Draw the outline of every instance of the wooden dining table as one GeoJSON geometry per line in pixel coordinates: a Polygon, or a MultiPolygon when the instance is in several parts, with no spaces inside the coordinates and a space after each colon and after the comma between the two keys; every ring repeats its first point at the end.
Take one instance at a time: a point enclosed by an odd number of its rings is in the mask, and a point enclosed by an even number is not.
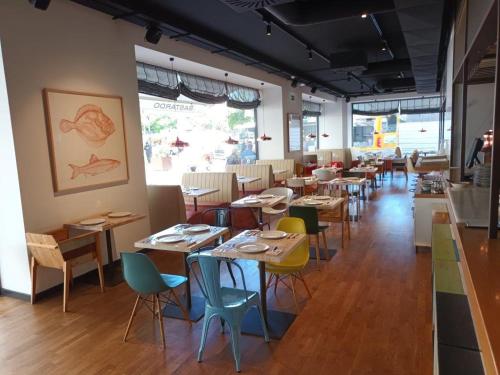
{"type": "MultiPolygon", "coordinates": [[[[270,337],[274,339],[281,339],[296,318],[295,314],[273,310],[267,308],[267,293],[265,267],[266,262],[281,262],[307,239],[307,234],[287,234],[285,238],[279,239],[266,239],[261,237],[264,232],[257,230],[248,230],[241,233],[213,250],[206,253],[221,258],[254,260],[258,262],[260,294],[261,305],[263,310],[264,319],[267,325],[270,337]],[[252,242],[263,243],[269,246],[269,250],[258,253],[247,253],[239,251],[236,246],[243,242],[252,242]]],[[[244,318],[242,326],[242,333],[261,336],[263,335],[257,308],[252,308],[244,318]]]]}
{"type": "Polygon", "coordinates": [[[237,181],[240,185],[241,183],[241,190],[243,195],[245,195],[245,184],[250,184],[248,183],[256,182],[261,180],[261,177],[257,177],[237,176],[237,181]]]}
{"type": "MultiPolygon", "coordinates": [[[[193,233],[189,232],[190,224],[178,224],[140,240],[135,242],[134,246],[139,249],[150,249],[184,254],[184,270],[187,278],[186,289],[186,303],[190,319],[197,322],[204,314],[204,298],[192,295],[191,291],[190,274],[189,266],[186,261],[188,255],[199,250],[201,248],[210,245],[221,237],[228,239],[230,235],[229,229],[225,227],[221,227],[209,226],[208,230],[197,233],[193,233]],[[173,234],[185,235],[185,240],[173,243],[163,242],[162,237],[166,235],[171,235],[173,234]]],[[[167,305],[164,310],[163,316],[183,319],[182,312],[177,308],[167,305]]]]}
{"type": "Polygon", "coordinates": [[[182,191],[184,197],[187,198],[192,198],[193,200],[194,207],[194,211],[197,211],[198,207],[197,200],[200,197],[208,195],[219,191],[219,189],[215,188],[186,188],[186,189],[182,191]]]}
{"type": "MultiPolygon", "coordinates": [[[[104,282],[105,286],[110,287],[115,286],[124,281],[123,278],[120,265],[115,265],[113,258],[113,243],[111,233],[114,228],[135,222],[143,219],[147,216],[143,214],[131,213],[128,215],[120,217],[110,217],[111,211],[109,211],[69,223],[64,224],[65,227],[71,229],[97,231],[105,233],[108,264],[104,268],[104,282]],[[81,223],[84,221],[93,218],[102,218],[106,220],[102,223],[93,225],[86,225],[81,223]]],[[[99,285],[99,281],[97,272],[90,274],[88,281],[93,284],[99,285]]]]}
{"type": "Polygon", "coordinates": [[[269,207],[271,208],[284,201],[287,197],[283,196],[272,195],[270,198],[261,198],[258,195],[254,198],[250,197],[245,197],[231,203],[231,207],[240,208],[245,207],[252,208],[256,208],[258,211],[258,222],[261,227],[263,224],[263,207],[269,207]],[[258,201],[250,201],[255,198],[258,201]]]}
{"type": "Polygon", "coordinates": [[[337,178],[330,181],[330,185],[334,187],[337,186],[341,188],[345,187],[348,194],[354,197],[348,187],[358,187],[358,193],[357,197],[355,201],[356,211],[356,215],[350,215],[350,219],[353,221],[358,221],[360,218],[360,203],[362,187],[366,184],[367,179],[359,177],[347,177],[343,178],[337,178]]]}

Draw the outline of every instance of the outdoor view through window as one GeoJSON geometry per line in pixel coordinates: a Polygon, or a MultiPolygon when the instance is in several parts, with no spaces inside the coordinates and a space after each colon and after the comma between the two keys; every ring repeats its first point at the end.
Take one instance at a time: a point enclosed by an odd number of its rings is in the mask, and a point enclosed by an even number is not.
{"type": "Polygon", "coordinates": [[[183,173],[194,171],[200,172],[209,171],[225,171],[225,164],[253,164],[257,158],[255,109],[245,110],[235,109],[227,107],[226,103],[216,104],[203,104],[181,96],[176,101],[140,94],[141,119],[146,167],[147,184],[180,184],[183,173]],[[228,142],[229,137],[236,142],[228,142]],[[189,144],[183,147],[182,142],[189,144]]]}

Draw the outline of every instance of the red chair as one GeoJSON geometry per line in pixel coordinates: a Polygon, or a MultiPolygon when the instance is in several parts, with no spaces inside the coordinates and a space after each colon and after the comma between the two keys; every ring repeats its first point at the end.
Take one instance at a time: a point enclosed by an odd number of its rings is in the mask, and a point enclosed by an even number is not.
{"type": "Polygon", "coordinates": [[[344,163],[341,161],[332,161],[331,164],[331,166],[337,168],[342,168],[343,170],[344,166],[344,163]]]}
{"type": "Polygon", "coordinates": [[[361,161],[359,160],[352,160],[351,166],[352,168],[357,167],[360,165],[361,161]]]}

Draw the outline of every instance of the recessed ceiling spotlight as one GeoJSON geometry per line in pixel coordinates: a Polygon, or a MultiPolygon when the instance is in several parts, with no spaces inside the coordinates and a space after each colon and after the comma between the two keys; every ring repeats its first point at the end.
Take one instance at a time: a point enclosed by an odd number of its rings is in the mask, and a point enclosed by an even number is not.
{"type": "Polygon", "coordinates": [[[150,24],[151,25],[148,25],[146,29],[145,40],[153,44],[157,44],[161,38],[162,34],[162,30],[155,26],[150,24]]]}
{"type": "Polygon", "coordinates": [[[264,86],[264,82],[259,83],[262,85],[260,86],[264,86]]]}
{"type": "Polygon", "coordinates": [[[387,50],[385,46],[381,48],[382,51],[386,51],[387,50]]]}
{"type": "Polygon", "coordinates": [[[367,13],[362,13],[361,16],[362,19],[366,19],[367,17],[367,13]]]}
{"type": "Polygon", "coordinates": [[[301,82],[299,85],[301,87],[307,86],[306,85],[306,84],[301,82]]]}
{"type": "Polygon", "coordinates": [[[271,24],[270,22],[267,22],[266,27],[266,34],[267,36],[271,36],[272,35],[271,24]]]}

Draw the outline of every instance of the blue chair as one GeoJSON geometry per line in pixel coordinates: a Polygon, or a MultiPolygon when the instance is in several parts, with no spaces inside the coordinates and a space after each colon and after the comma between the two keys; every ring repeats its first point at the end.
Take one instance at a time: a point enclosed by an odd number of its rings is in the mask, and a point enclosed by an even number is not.
{"type": "Polygon", "coordinates": [[[198,361],[201,363],[208,330],[211,319],[217,316],[221,319],[222,331],[224,331],[224,322],[228,323],[230,327],[231,339],[232,347],[237,371],[240,372],[240,347],[241,323],[246,313],[251,307],[256,306],[259,312],[264,333],[265,341],[269,343],[269,337],[263,314],[258,292],[251,291],[247,291],[243,270],[239,264],[226,260],[214,257],[206,253],[196,253],[188,256],[187,261],[206,300],[204,321],[202,334],[198,356],[198,361]],[[221,287],[220,281],[219,264],[220,261],[229,262],[239,269],[242,279],[243,289],[221,287]],[[201,275],[201,280],[193,269],[193,263],[198,262],[201,275]]]}
{"type": "Polygon", "coordinates": [[[186,320],[191,324],[187,311],[181,303],[173,289],[187,282],[187,278],[183,276],[166,274],[161,274],[151,259],[143,253],[132,253],[122,252],[121,255],[123,275],[126,282],[134,291],[138,293],[123,339],[124,343],[126,341],[131,325],[136,314],[139,302],[141,302],[139,308],[144,304],[153,314],[153,318],[158,318],[159,322],[163,348],[165,348],[165,341],[163,323],[162,310],[160,302],[170,303],[174,303],[179,306],[186,320]],[[160,293],[169,292],[166,296],[166,300],[160,300],[160,293]],[[147,303],[151,303],[151,307],[147,303]]]}

